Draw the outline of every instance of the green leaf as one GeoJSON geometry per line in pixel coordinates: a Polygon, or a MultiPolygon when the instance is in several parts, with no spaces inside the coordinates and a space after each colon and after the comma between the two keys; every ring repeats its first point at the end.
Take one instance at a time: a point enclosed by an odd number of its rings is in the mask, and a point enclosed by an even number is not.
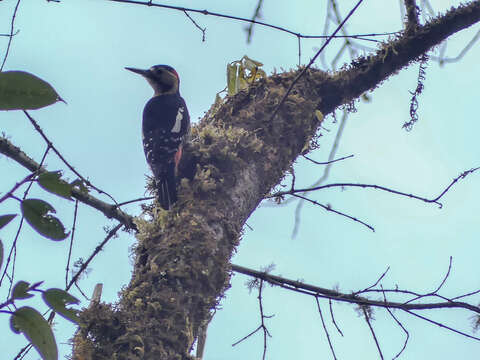
{"type": "Polygon", "coordinates": [[[15,311],[10,318],[10,324],[12,331],[18,334],[22,332],[27,339],[27,340],[31,342],[41,356],[43,360],[58,360],[58,352],[55,340],[51,327],[38,311],[30,307],[22,307],[15,311]]]}
{"type": "Polygon", "coordinates": [[[74,304],[78,304],[79,300],[68,293],[61,289],[53,288],[45,291],[42,296],[46,304],[53,310],[65,318],[75,323],[78,323],[79,318],[78,314],[79,310],[71,309],[66,308],[67,305],[74,304]]]}
{"type": "Polygon", "coordinates": [[[51,172],[47,172],[43,173],[38,176],[38,182],[41,187],[46,190],[57,195],[72,201],[71,196],[73,186],[61,179],[62,173],[61,171],[53,171],[51,172]]]}
{"type": "Polygon", "coordinates": [[[49,212],[56,213],[55,209],[48,203],[39,199],[27,199],[22,201],[21,208],[23,215],[29,224],[38,232],[43,236],[56,241],[65,239],[69,234],[65,232],[65,228],[59,219],[49,214],[49,212]]]}
{"type": "Polygon", "coordinates": [[[25,110],[41,108],[52,104],[58,101],[63,101],[50,84],[30,73],[21,71],[8,71],[6,72],[0,72],[0,110],[14,110],[23,109],[25,110]]]}
{"type": "Polygon", "coordinates": [[[4,215],[0,216],[0,229],[7,225],[11,220],[17,216],[17,214],[6,214],[8,215],[4,215]]]}
{"type": "Polygon", "coordinates": [[[30,298],[34,296],[33,294],[29,294],[28,292],[31,288],[29,283],[25,281],[18,281],[14,287],[12,294],[12,298],[15,299],[25,299],[30,298]]]}

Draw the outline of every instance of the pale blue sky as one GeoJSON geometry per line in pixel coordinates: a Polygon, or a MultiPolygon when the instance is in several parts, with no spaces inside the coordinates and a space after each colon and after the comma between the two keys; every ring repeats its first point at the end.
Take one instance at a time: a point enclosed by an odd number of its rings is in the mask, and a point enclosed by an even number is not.
{"type": "MultiPolygon", "coordinates": [[[[192,14],[201,27],[207,27],[206,41],[201,43],[201,34],[181,12],[95,0],[71,2],[21,2],[15,26],[21,31],[14,39],[5,70],[26,70],[50,82],[69,105],[61,103],[31,113],[57,147],[84,176],[122,202],[144,195],[145,174],[149,173],[143,154],[140,131],[142,106],[152,94],[148,84],[122,68],[126,66],[145,67],[161,63],[175,66],[181,78],[181,92],[186,100],[193,122],[200,118],[213,102],[216,93],[225,87],[225,65],[246,55],[264,63],[267,73],[297,66],[297,38],[256,26],[252,43],[247,46],[243,23],[192,14]]],[[[449,256],[453,256],[453,270],[442,294],[450,297],[480,288],[478,260],[478,227],[480,174],[472,174],[443,198],[444,208],[370,190],[329,190],[312,195],[314,199],[366,221],[377,229],[374,234],[358,224],[306,204],[297,238],[291,239],[295,204],[278,208],[262,206],[252,216],[233,263],[257,269],[275,262],[275,274],[325,287],[337,286],[346,293],[370,286],[390,265],[390,271],[383,282],[385,288],[396,286],[420,292],[433,290],[440,282],[448,267],[449,256]]],[[[373,183],[428,197],[436,196],[460,172],[480,165],[478,105],[479,51],[477,44],[460,62],[441,67],[435,61],[428,64],[424,93],[419,98],[419,122],[409,134],[400,128],[408,118],[410,91],[416,87],[418,64],[400,72],[372,93],[370,103],[357,103],[358,112],[350,116],[337,156],[356,155],[332,167],[330,181],[373,183]]],[[[313,299],[269,287],[264,291],[265,311],[276,316],[266,322],[273,337],[269,341],[267,359],[327,359],[331,356],[313,299]]],[[[263,344],[260,334],[233,348],[231,344],[258,327],[257,294],[247,292],[244,275],[235,275],[230,289],[209,328],[205,360],[261,359],[263,344]]],[[[16,280],[46,281],[45,287],[63,287],[67,242],[49,242],[25,226],[18,247],[16,280]]],[[[397,312],[411,339],[401,359],[476,359],[480,344],[397,312]]],[[[127,253],[135,238],[124,234],[112,241],[91,265],[92,270],[80,285],[90,295],[96,282],[104,282],[103,301],[114,302],[120,287],[128,282],[132,267],[127,253]]],[[[345,336],[338,336],[329,320],[327,324],[339,359],[374,359],[379,357],[365,321],[356,315],[353,305],[335,305],[335,316],[345,336]]],[[[262,20],[305,33],[322,33],[326,1],[265,1],[262,20]]],[[[365,0],[346,28],[352,33],[396,31],[401,27],[398,0],[365,0]]],[[[38,161],[46,147],[21,112],[1,112],[1,129],[13,142],[38,161]]],[[[103,225],[113,225],[95,210],[80,206],[73,259],[86,258],[104,236],[103,225]]],[[[392,358],[403,345],[403,334],[384,310],[376,310],[374,326],[385,357],[392,358]]],[[[180,5],[246,17],[252,15],[256,1],[229,2],[228,1],[174,2],[180,5]]],[[[0,314],[2,359],[11,359],[25,343],[23,336],[9,332],[7,316],[0,314]]],[[[471,328],[470,313],[444,310],[422,314],[469,332],[471,328]]],[[[3,192],[26,174],[25,170],[7,158],[0,156],[0,188],[3,192]]],[[[73,205],[36,189],[30,193],[53,203],[65,225],[71,227],[73,205]]],[[[322,175],[322,167],[313,167],[304,160],[297,161],[297,184],[309,185],[322,175]]],[[[320,149],[310,155],[317,160],[326,160],[337,126],[327,117],[320,149]]],[[[446,53],[454,57],[479,29],[478,25],[453,37],[446,53]]],[[[65,343],[74,328],[59,317],[55,330],[62,356],[71,352],[65,343]]],[[[8,31],[15,0],[0,2],[0,34],[8,31]]],[[[303,41],[301,62],[306,63],[320,44],[318,40],[303,41]]],[[[19,219],[0,233],[2,241],[8,248],[19,219]]],[[[52,153],[46,162],[50,170],[64,169],[52,153]]],[[[19,210],[15,201],[0,206],[1,214],[19,210]]],[[[434,1],[435,10],[443,12],[453,1],[434,1]]],[[[341,2],[340,9],[346,15],[354,1],[341,2]]],[[[6,39],[0,38],[0,56],[6,47],[6,39]]],[[[138,213],[138,205],[125,207],[132,214],[138,213]]],[[[332,55],[340,43],[333,43],[327,55],[332,55]]],[[[328,320],[328,302],[321,302],[328,320]]],[[[34,351],[28,359],[39,358],[34,351]]],[[[0,289],[3,302],[5,288],[0,289]]]]}

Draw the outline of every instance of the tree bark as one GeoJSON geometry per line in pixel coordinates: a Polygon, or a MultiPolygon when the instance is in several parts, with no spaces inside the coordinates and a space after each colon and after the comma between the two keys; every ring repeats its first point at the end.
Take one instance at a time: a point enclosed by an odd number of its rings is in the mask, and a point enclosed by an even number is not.
{"type": "Polygon", "coordinates": [[[122,291],[120,302],[116,307],[101,304],[85,311],[82,317],[84,325],[81,335],[74,338],[74,359],[190,359],[188,353],[195,339],[199,324],[209,316],[209,311],[217,306],[229,286],[230,272],[229,260],[240,240],[244,223],[273,186],[279,183],[285,174],[316,132],[320,123],[314,111],[319,110],[325,115],[332,114],[337,107],[350,104],[366,91],[371,90],[452,34],[480,21],[480,0],[454,9],[409,33],[403,33],[385,44],[373,55],[356,59],[347,67],[335,74],[329,74],[310,68],[296,84],[274,117],[272,117],[288,88],[302,69],[274,75],[260,81],[225,101],[219,109],[210,111],[192,131],[192,142],[185,151],[187,157],[181,170],[184,177],[179,188],[179,202],[168,212],[152,209],[152,220],[137,220],[138,240],[133,278],[127,288],[122,291]]]}

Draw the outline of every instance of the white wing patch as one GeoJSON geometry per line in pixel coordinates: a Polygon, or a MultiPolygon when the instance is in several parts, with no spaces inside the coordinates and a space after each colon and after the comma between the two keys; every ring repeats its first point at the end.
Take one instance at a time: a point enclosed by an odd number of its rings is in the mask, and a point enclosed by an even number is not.
{"type": "Polygon", "coordinates": [[[176,117],[174,126],[173,127],[170,131],[176,133],[180,132],[182,123],[184,109],[181,105],[181,107],[179,107],[176,117]]]}

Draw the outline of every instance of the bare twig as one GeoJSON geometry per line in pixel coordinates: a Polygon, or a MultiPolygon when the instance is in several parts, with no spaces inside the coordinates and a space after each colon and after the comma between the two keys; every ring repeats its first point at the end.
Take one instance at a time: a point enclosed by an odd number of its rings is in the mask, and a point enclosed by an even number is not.
{"type": "Polygon", "coordinates": [[[330,349],[332,353],[334,359],[337,360],[337,358],[334,350],[333,345],[331,341],[329,333],[324,320],[320,305],[318,297],[315,297],[315,298],[317,305],[318,310],[321,320],[323,328],[329,344],[330,349]]]}
{"type": "Polygon", "coordinates": [[[411,311],[404,309],[400,309],[414,316],[431,323],[445,329],[464,336],[475,340],[480,341],[480,338],[478,337],[473,336],[466,333],[443,324],[439,322],[435,321],[411,311]]]}
{"type": "MultiPolygon", "coordinates": [[[[395,316],[391,310],[387,307],[386,309],[390,315],[399,326],[404,332],[406,335],[406,337],[402,347],[400,350],[392,360],[394,360],[396,359],[402,354],[406,347],[409,339],[409,333],[405,327],[403,325],[395,316]]],[[[383,297],[385,302],[387,302],[386,296],[384,292],[383,293],[383,297]]],[[[381,285],[381,287],[383,291],[383,287],[381,285]]]]}
{"type": "Polygon", "coordinates": [[[315,164],[320,165],[326,165],[331,164],[335,162],[341,161],[355,156],[352,153],[351,155],[328,161],[324,162],[319,162],[314,160],[310,158],[305,155],[302,155],[304,158],[315,164]]]}
{"type": "MultiPolygon", "coordinates": [[[[9,277],[10,284],[8,294],[9,297],[10,295],[14,280],[15,269],[16,259],[16,245],[24,222],[24,218],[22,215],[19,225],[13,242],[8,255],[4,270],[0,279],[0,287],[2,283],[5,276],[9,277]],[[13,254],[12,269],[11,277],[7,275],[7,271],[12,257],[12,253],[13,254]]],[[[48,146],[42,157],[41,162],[36,169],[29,169],[33,172],[38,173],[38,169],[42,166],[50,149],[48,146]]],[[[24,200],[27,196],[34,182],[30,182],[25,191],[23,197],[24,200]]],[[[0,149],[1,151],[1,144],[0,149]]]]}
{"type": "MultiPolygon", "coordinates": [[[[150,1],[122,0],[105,0],[119,3],[162,8],[184,12],[198,13],[207,16],[212,16],[243,22],[252,23],[277,30],[298,37],[309,39],[327,39],[333,36],[323,35],[307,35],[279,26],[256,20],[234,16],[211,11],[191,8],[154,3],[150,1]]],[[[357,38],[359,39],[369,37],[374,37],[394,35],[399,32],[389,32],[387,33],[376,33],[360,34],[341,36],[343,35],[336,35],[332,38],[357,38]]]]}
{"type": "Polygon", "coordinates": [[[146,201],[154,199],[156,197],[151,196],[149,197],[144,197],[131,200],[119,203],[114,205],[117,209],[118,208],[125,205],[133,203],[138,202],[146,201]]]}
{"type": "Polygon", "coordinates": [[[69,290],[73,284],[75,284],[80,276],[97,254],[100,252],[110,239],[114,237],[123,225],[122,223],[117,224],[114,228],[110,230],[104,240],[98,245],[97,246],[92,253],[84,263],[83,262],[80,268],[67,285],[65,290],[69,290]]]}
{"type": "Polygon", "coordinates": [[[254,330],[250,333],[243,337],[239,340],[232,344],[232,348],[233,347],[237,345],[245,340],[257,332],[261,329],[261,325],[254,330]]]}
{"type": "Polygon", "coordinates": [[[327,211],[332,212],[338,215],[345,217],[361,224],[369,229],[374,232],[376,232],[375,231],[374,227],[352,216],[334,209],[331,206],[322,204],[316,201],[295,193],[291,195],[321,207],[327,211]]]}
{"type": "Polygon", "coordinates": [[[428,203],[434,203],[438,205],[441,209],[444,206],[439,201],[450,189],[454,185],[460,180],[463,179],[470,174],[475,172],[480,169],[480,167],[476,167],[465,171],[455,178],[451,182],[439,195],[431,199],[408,193],[392,189],[382,186],[371,184],[340,183],[329,184],[307,188],[298,189],[278,192],[274,193],[265,197],[270,198],[274,198],[280,196],[290,195],[294,195],[298,193],[303,193],[325,189],[330,188],[334,188],[339,187],[343,189],[349,187],[370,188],[384,191],[422,201],[428,203]]]}
{"type": "MultiPolygon", "coordinates": [[[[350,293],[344,293],[334,290],[320,287],[289,279],[284,278],[266,273],[243,267],[238,265],[232,264],[232,270],[236,272],[251,276],[265,281],[269,283],[286,289],[292,291],[312,296],[318,296],[328,298],[334,301],[344,302],[386,308],[384,307],[411,310],[427,310],[447,308],[462,308],[480,314],[480,307],[464,302],[450,301],[431,303],[412,303],[406,304],[403,302],[388,302],[376,300],[372,300],[365,297],[356,296],[350,293]]],[[[388,290],[380,290],[386,292],[388,290]]]]}
{"type": "Polygon", "coordinates": [[[330,35],[321,47],[307,65],[303,69],[295,78],[290,85],[278,104],[270,117],[270,121],[274,118],[286,100],[293,88],[296,83],[302,78],[318,57],[323,51],[330,42],[342,28],[343,26],[353,14],[364,0],[359,0],[343,21],[340,23],[332,35],[330,35]]]}
{"type": "Polygon", "coordinates": [[[449,258],[449,264],[448,269],[443,279],[439,285],[432,293],[436,293],[442,288],[449,276],[451,271],[452,265],[452,261],[453,259],[451,255],[449,258]]]}
{"type": "MultiPolygon", "coordinates": [[[[348,116],[348,112],[344,109],[340,122],[334,141],[329,153],[328,160],[329,161],[333,160],[335,156],[338,149],[343,132],[345,128],[348,116]]],[[[295,238],[299,228],[300,224],[300,215],[305,201],[300,201],[297,205],[295,212],[295,220],[294,227],[292,231],[292,238],[295,238]]],[[[325,166],[323,174],[312,186],[317,186],[327,180],[329,176],[333,164],[332,163],[325,166]]]]}
{"type": "Polygon", "coordinates": [[[17,35],[20,31],[18,30],[13,34],[0,34],[0,37],[12,37],[17,35]]]}
{"type": "Polygon", "coordinates": [[[11,21],[11,25],[8,43],[6,48],[4,57],[3,58],[2,64],[0,67],[0,71],[2,71],[8,57],[9,53],[14,34],[14,25],[16,16],[21,0],[18,0],[16,6],[15,6],[11,21]]]}
{"type": "Polygon", "coordinates": [[[263,281],[261,281],[260,284],[259,289],[259,293],[258,297],[260,314],[261,320],[261,327],[263,331],[264,346],[262,359],[265,360],[267,348],[267,336],[271,337],[270,333],[265,325],[265,319],[273,317],[273,315],[268,316],[264,314],[263,307],[262,299],[263,281]]]}
{"type": "Polygon", "coordinates": [[[5,195],[0,198],[0,203],[1,203],[10,197],[19,187],[27,182],[31,181],[32,179],[36,174],[37,173],[32,173],[28,175],[23,179],[19,182],[14,185],[11,190],[6,193],[5,195]]]}
{"type": "Polygon", "coordinates": [[[67,260],[65,278],[65,286],[68,286],[68,278],[69,268],[72,252],[74,237],[76,226],[78,207],[78,202],[79,204],[78,198],[75,203],[74,215],[72,228],[70,242],[68,255],[67,260]]]}
{"type": "Polygon", "coordinates": [[[184,13],[190,20],[195,26],[196,27],[201,31],[202,35],[202,42],[206,41],[205,40],[205,38],[206,28],[204,28],[200,27],[196,21],[189,15],[187,11],[184,11],[184,13]]]}
{"type": "Polygon", "coordinates": [[[419,299],[423,297],[434,296],[432,295],[437,295],[438,292],[445,283],[448,278],[449,277],[452,265],[452,256],[450,256],[449,260],[449,264],[447,272],[438,287],[434,290],[430,292],[425,294],[419,295],[407,301],[406,303],[410,303],[419,299]]]}
{"type": "Polygon", "coordinates": [[[480,290],[475,290],[477,291],[470,292],[466,294],[461,295],[456,297],[451,298],[451,300],[457,300],[461,298],[472,296],[480,293],[480,290]]]}
{"type": "MultiPolygon", "coordinates": [[[[122,223],[128,228],[136,230],[136,226],[134,222],[134,217],[122,211],[115,206],[102,201],[78,189],[74,188],[72,191],[72,196],[81,202],[94,208],[102,212],[107,218],[114,218],[122,223]]],[[[48,171],[24,153],[21,149],[14,145],[6,138],[0,137],[0,153],[1,153],[12,159],[32,172],[38,170],[39,174],[48,171]]]]}
{"type": "Polygon", "coordinates": [[[33,346],[31,343],[22,348],[17,354],[13,360],[23,359],[25,356],[33,346]]]}
{"type": "Polygon", "coordinates": [[[383,360],[384,359],[379,343],[374,330],[371,323],[371,317],[368,311],[366,306],[361,306],[362,312],[363,310],[364,317],[369,327],[371,333],[374,340],[381,359],[383,360]]]}
{"type": "Polygon", "coordinates": [[[371,289],[378,285],[381,280],[385,277],[388,272],[390,268],[389,265],[387,268],[377,280],[375,283],[368,287],[363,290],[353,293],[356,295],[366,292],[371,289]]]}
{"type": "Polygon", "coordinates": [[[476,167],[465,171],[453,180],[442,193],[432,200],[432,202],[436,202],[442,198],[450,189],[450,188],[458,182],[458,180],[463,179],[470,174],[475,172],[480,169],[480,167],[476,167]]]}
{"type": "Polygon", "coordinates": [[[28,112],[24,110],[23,112],[31,122],[35,129],[41,136],[47,144],[70,170],[82,180],[85,184],[94,189],[100,194],[104,194],[108,197],[115,203],[117,203],[115,199],[111,195],[95,186],[87,179],[85,178],[68,162],[66,160],[53,144],[47,137],[43,131],[38,124],[28,112]]]}
{"type": "Polygon", "coordinates": [[[257,298],[259,303],[259,308],[261,324],[253,331],[242,338],[236,342],[231,345],[235,346],[242,342],[260,330],[263,330],[264,346],[263,355],[262,359],[265,360],[267,348],[267,336],[271,338],[271,336],[265,324],[265,319],[271,318],[275,315],[265,315],[263,309],[262,297],[263,283],[263,279],[261,279],[258,288],[258,294],[257,298]]]}
{"type": "Polygon", "coordinates": [[[343,333],[337,324],[333,313],[332,300],[333,299],[328,299],[329,301],[329,307],[331,318],[331,320],[338,332],[342,337],[344,336],[343,333]]]}
{"type": "MultiPolygon", "coordinates": [[[[66,284],[65,290],[67,291],[74,285],[76,285],[78,290],[85,296],[81,290],[77,285],[77,281],[79,278],[87,268],[90,263],[95,257],[103,248],[110,239],[115,236],[118,231],[124,225],[121,223],[111,229],[105,238],[94,250],[87,260],[82,264],[80,268],[67,285],[66,284]]],[[[55,312],[51,312],[49,316],[47,321],[51,324],[56,314],[55,312]]]]}

